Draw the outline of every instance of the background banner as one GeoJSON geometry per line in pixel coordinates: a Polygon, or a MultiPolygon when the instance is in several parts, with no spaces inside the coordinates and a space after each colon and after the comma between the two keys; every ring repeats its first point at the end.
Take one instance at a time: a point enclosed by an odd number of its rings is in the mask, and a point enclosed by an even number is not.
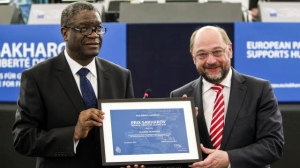
{"type": "MultiPolygon", "coordinates": [[[[188,82],[195,79],[199,76],[196,70],[189,52],[189,39],[193,31],[197,28],[208,25],[204,23],[176,24],[137,24],[107,23],[104,26],[108,28],[107,32],[103,37],[104,39],[102,48],[99,55],[103,58],[130,69],[132,73],[135,95],[142,98],[145,89],[150,88],[153,90],[151,97],[169,97],[169,92],[188,82]]],[[[274,90],[279,102],[300,102],[300,72],[297,67],[300,67],[300,32],[300,23],[248,23],[236,22],[238,23],[215,24],[226,29],[234,45],[234,49],[233,66],[239,71],[246,74],[266,79],[270,81],[274,90]]],[[[0,25],[0,31],[3,32],[0,38],[0,102],[16,102],[18,95],[20,82],[21,72],[42,61],[58,54],[66,46],[61,36],[59,25],[0,25]]]]}
{"type": "Polygon", "coordinates": [[[234,48],[235,49],[234,66],[238,71],[250,75],[266,79],[270,81],[277,97],[278,101],[283,102],[300,102],[300,73],[299,69],[300,65],[300,23],[244,23],[240,22],[235,24],[235,28],[234,35],[235,39],[234,48]]]}
{"type": "MultiPolygon", "coordinates": [[[[24,70],[29,68],[40,62],[57,55],[65,48],[65,43],[61,35],[59,25],[0,25],[0,32],[2,32],[0,42],[0,102],[15,102],[17,99],[19,90],[21,74],[24,70]]],[[[104,38],[102,48],[98,56],[113,62],[121,66],[126,67],[126,24],[102,24],[108,29],[106,34],[103,35],[104,38]]]]}

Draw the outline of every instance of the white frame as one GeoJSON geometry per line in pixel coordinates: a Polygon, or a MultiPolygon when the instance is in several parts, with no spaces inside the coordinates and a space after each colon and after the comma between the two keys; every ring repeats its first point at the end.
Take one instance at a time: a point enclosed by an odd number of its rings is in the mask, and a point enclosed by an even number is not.
{"type": "Polygon", "coordinates": [[[191,163],[197,161],[202,160],[200,145],[200,143],[197,126],[194,103],[192,98],[182,99],[184,98],[167,98],[165,99],[134,99],[112,100],[100,100],[99,106],[104,113],[105,111],[105,117],[101,131],[100,140],[101,138],[102,162],[103,165],[111,165],[144,164],[162,164],[187,163],[191,163]],[[110,110],[135,109],[170,109],[172,108],[183,108],[184,112],[189,153],[162,154],[133,155],[113,155],[113,147],[110,110]]]}

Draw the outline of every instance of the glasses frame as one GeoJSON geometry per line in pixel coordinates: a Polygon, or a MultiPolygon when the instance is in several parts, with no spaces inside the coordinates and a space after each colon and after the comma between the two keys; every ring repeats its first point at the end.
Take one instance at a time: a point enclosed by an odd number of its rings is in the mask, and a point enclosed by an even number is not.
{"type": "Polygon", "coordinates": [[[227,44],[225,48],[214,49],[213,51],[203,52],[200,53],[203,54],[203,56],[199,55],[201,54],[199,53],[193,54],[194,57],[200,59],[198,60],[203,60],[208,58],[209,55],[211,55],[215,57],[219,57],[224,56],[226,49],[227,51],[228,46],[227,44]],[[214,52],[218,52],[216,51],[221,51],[221,54],[219,55],[214,52]]]}
{"type": "Polygon", "coordinates": [[[85,27],[81,28],[68,26],[64,26],[63,28],[67,28],[72,29],[79,32],[84,36],[88,36],[92,34],[94,32],[98,35],[102,35],[106,33],[107,32],[107,28],[102,26],[93,27],[87,28],[85,27]],[[97,28],[101,27],[99,28],[101,28],[101,32],[98,33],[96,32],[97,28]],[[82,32],[84,30],[82,29],[88,29],[85,31],[89,32],[89,31],[91,32],[86,34],[82,32]]]}

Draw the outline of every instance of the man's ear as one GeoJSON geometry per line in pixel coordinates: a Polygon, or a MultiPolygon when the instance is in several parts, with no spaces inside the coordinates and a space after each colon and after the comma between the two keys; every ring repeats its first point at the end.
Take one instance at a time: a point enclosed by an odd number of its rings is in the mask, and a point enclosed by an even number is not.
{"type": "Polygon", "coordinates": [[[229,56],[232,60],[233,55],[232,44],[229,45],[229,50],[230,56],[229,56]]]}
{"type": "Polygon", "coordinates": [[[66,28],[61,28],[61,34],[64,40],[67,41],[68,41],[68,29],[66,28]]]}
{"type": "Polygon", "coordinates": [[[194,64],[196,64],[196,61],[194,56],[193,55],[192,51],[190,49],[190,53],[192,57],[194,64]]]}

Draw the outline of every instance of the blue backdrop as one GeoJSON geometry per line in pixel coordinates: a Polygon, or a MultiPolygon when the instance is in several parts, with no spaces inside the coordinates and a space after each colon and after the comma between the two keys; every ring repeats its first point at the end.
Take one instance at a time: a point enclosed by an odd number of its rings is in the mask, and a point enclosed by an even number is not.
{"type": "MultiPolygon", "coordinates": [[[[64,49],[65,45],[60,33],[60,25],[1,25],[0,30],[1,34],[0,41],[0,102],[14,102],[17,100],[19,89],[21,73],[23,70],[27,69],[44,60],[57,55],[64,49]]],[[[108,30],[104,37],[103,45],[100,53],[99,54],[102,58],[106,59],[124,67],[126,67],[126,24],[103,24],[108,30]]]]}
{"type": "MultiPolygon", "coordinates": [[[[205,23],[169,24],[135,24],[105,23],[108,31],[104,36],[103,46],[99,55],[103,58],[130,69],[132,73],[135,93],[136,97],[142,97],[145,89],[150,88],[153,90],[151,97],[168,97],[171,91],[198,77],[196,70],[189,52],[189,39],[192,32],[197,28],[208,24],[205,23]]],[[[234,44],[234,52],[233,65],[239,71],[246,74],[266,79],[270,81],[274,89],[276,96],[280,102],[300,102],[300,72],[297,67],[300,67],[300,23],[239,23],[214,24],[225,28],[234,44]]],[[[15,102],[18,96],[21,72],[39,62],[56,55],[63,49],[65,45],[61,36],[59,25],[0,25],[1,36],[0,39],[0,102],[15,102]]]]}
{"type": "Polygon", "coordinates": [[[277,97],[280,102],[300,102],[300,73],[299,69],[300,65],[300,23],[236,23],[234,35],[235,35],[235,56],[234,61],[236,69],[241,72],[247,74],[266,79],[270,81],[277,97]]]}

